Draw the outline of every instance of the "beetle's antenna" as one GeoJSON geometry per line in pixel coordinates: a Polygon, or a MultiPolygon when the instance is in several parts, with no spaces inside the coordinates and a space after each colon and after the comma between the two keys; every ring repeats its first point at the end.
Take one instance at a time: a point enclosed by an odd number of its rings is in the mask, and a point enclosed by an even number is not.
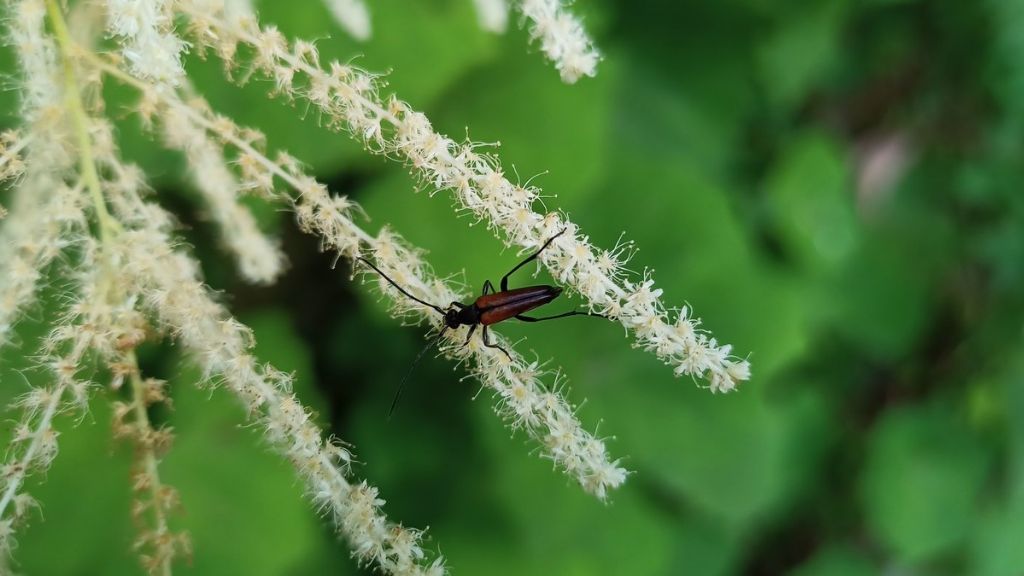
{"type": "Polygon", "coordinates": [[[406,375],[400,383],[397,389],[392,403],[389,410],[388,415],[389,420],[395,410],[407,381],[427,350],[437,344],[448,329],[446,325],[437,335],[427,343],[419,353],[410,367],[406,375]]]}
{"type": "Polygon", "coordinates": [[[422,300],[414,296],[400,286],[373,264],[366,259],[357,255],[356,260],[363,262],[370,267],[393,286],[403,294],[409,298],[426,306],[433,308],[443,316],[447,312],[438,306],[422,300]]]}

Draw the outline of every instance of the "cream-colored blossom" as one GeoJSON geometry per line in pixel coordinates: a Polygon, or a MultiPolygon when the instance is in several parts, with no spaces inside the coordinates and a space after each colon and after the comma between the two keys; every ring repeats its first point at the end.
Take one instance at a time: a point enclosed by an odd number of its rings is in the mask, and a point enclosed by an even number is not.
{"type": "Polygon", "coordinates": [[[25,164],[21,154],[22,151],[31,140],[19,137],[16,131],[9,130],[0,134],[0,183],[17,178],[23,174],[25,170],[25,164]]]}
{"type": "Polygon", "coordinates": [[[170,1],[162,0],[105,0],[108,17],[108,31],[121,43],[123,55],[135,74],[153,81],[159,85],[177,86],[181,83],[184,73],[181,57],[187,46],[175,33],[170,1]]]}
{"type": "Polygon", "coordinates": [[[52,42],[45,34],[45,21],[46,9],[42,2],[31,0],[7,0],[10,17],[7,21],[9,43],[14,49],[22,74],[19,79],[19,94],[22,118],[27,122],[35,122],[48,114],[55,102],[60,100],[61,92],[59,85],[59,70],[56,64],[56,50],[52,42]]]}
{"type": "Polygon", "coordinates": [[[477,15],[478,21],[483,29],[491,32],[502,33],[506,31],[508,20],[508,14],[509,8],[506,0],[473,0],[477,15]]]}
{"type": "Polygon", "coordinates": [[[260,230],[252,213],[238,201],[243,188],[227,164],[220,146],[207,135],[206,131],[192,123],[177,107],[163,107],[159,124],[164,140],[170,147],[183,151],[188,162],[190,176],[195,187],[201,194],[208,208],[210,217],[220,228],[222,242],[235,257],[243,278],[255,284],[268,284],[277,279],[283,269],[284,259],[277,242],[266,237],[260,230]]]}
{"type": "Polygon", "coordinates": [[[518,9],[529,22],[529,29],[532,38],[539,43],[542,50],[559,72],[563,81],[567,83],[574,83],[583,76],[594,77],[600,56],[578,17],[573,14],[567,9],[563,0],[521,0],[516,3],[518,9]]]}
{"type": "Polygon", "coordinates": [[[361,41],[369,40],[372,33],[369,10],[363,0],[323,0],[326,6],[338,25],[354,38],[361,41]]]}
{"type": "Polygon", "coordinates": [[[14,217],[8,219],[0,239],[0,299],[0,346],[7,345],[12,337],[15,324],[34,300],[38,286],[49,266],[69,246],[81,243],[85,236],[85,218],[82,209],[83,198],[80,187],[74,189],[61,185],[51,191],[52,198],[40,208],[29,212],[17,210],[14,217]]]}
{"type": "Polygon", "coordinates": [[[67,152],[67,133],[64,127],[63,93],[58,83],[59,75],[55,46],[45,33],[45,6],[34,0],[9,1],[12,17],[7,21],[8,31],[20,67],[19,83],[21,100],[20,111],[28,130],[41,130],[47,137],[15,136],[7,132],[0,140],[8,158],[1,171],[13,167],[18,176],[8,207],[11,213],[0,232],[0,346],[9,343],[15,322],[32,304],[42,276],[51,262],[85,234],[85,219],[81,209],[81,189],[70,189],[62,179],[73,163],[67,152]]]}

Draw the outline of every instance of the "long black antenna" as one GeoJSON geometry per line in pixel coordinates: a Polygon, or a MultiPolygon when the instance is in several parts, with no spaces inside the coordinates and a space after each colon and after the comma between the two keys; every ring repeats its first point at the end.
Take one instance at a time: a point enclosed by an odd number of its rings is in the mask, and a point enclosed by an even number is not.
{"type": "Polygon", "coordinates": [[[389,410],[388,415],[389,421],[396,408],[404,388],[405,384],[427,350],[437,344],[448,329],[446,325],[438,334],[427,343],[419,353],[403,379],[400,383],[397,389],[392,403],[389,410]]]}
{"type": "Polygon", "coordinates": [[[409,298],[426,306],[433,308],[443,316],[447,312],[438,306],[422,300],[414,296],[400,286],[373,264],[364,258],[360,257],[356,257],[356,260],[363,262],[370,267],[393,286],[403,294],[409,298]]]}

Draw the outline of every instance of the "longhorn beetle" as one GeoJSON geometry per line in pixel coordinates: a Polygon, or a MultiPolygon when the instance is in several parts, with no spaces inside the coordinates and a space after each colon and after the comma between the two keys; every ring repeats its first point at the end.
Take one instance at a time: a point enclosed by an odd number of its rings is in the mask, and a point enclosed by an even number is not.
{"type": "Polygon", "coordinates": [[[518,264],[502,277],[499,291],[495,292],[492,283],[488,280],[483,284],[482,295],[469,305],[457,301],[450,304],[447,310],[413,296],[368,260],[359,256],[357,260],[371,268],[405,296],[435,310],[443,316],[444,328],[420,352],[400,384],[389,411],[389,418],[394,411],[406,382],[425,352],[440,340],[448,329],[456,329],[464,324],[470,326],[464,346],[468,345],[478,326],[482,326],[482,340],[485,346],[498,349],[511,360],[511,356],[504,348],[490,341],[489,326],[511,318],[526,322],[536,322],[578,315],[607,318],[603,315],[576,310],[552,316],[538,317],[526,316],[524,313],[549,303],[562,293],[563,288],[547,285],[531,286],[509,290],[508,279],[515,272],[538,257],[557,238],[566,232],[564,228],[545,242],[541,248],[518,264]]]}

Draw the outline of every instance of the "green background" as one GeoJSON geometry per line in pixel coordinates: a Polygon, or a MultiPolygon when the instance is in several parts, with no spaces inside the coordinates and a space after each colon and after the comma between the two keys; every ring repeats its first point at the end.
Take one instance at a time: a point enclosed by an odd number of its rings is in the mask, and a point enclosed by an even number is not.
{"type": "MultiPolygon", "coordinates": [[[[186,182],[181,156],[164,152],[125,110],[134,95],[115,85],[106,90],[126,157],[142,164],[229,308],[256,331],[259,357],[297,375],[297,392],[318,414],[319,424],[356,446],[358,474],[380,487],[390,518],[429,530],[428,548],[445,554],[455,575],[949,574],[1024,574],[1024,195],[1024,0],[577,1],[574,6],[604,54],[597,77],[567,87],[515,23],[504,37],[480,31],[469,0],[373,0],[373,40],[356,45],[334,26],[319,2],[263,2],[261,12],[290,36],[317,40],[321,54],[389,73],[387,88],[429,116],[441,132],[500,144],[499,156],[511,176],[544,188],[546,208],[565,210],[600,247],[612,247],[622,233],[640,248],[630,267],[653,270],[670,306],[692,305],[706,328],[752,362],[753,378],[732,395],[712,395],[631,345],[620,326],[580,318],[537,325],[500,325],[499,331],[565,374],[584,426],[609,438],[609,450],[634,472],[608,503],[597,502],[556,471],[522,435],[511,436],[493,412],[494,400],[450,361],[428,356],[417,369],[394,418],[385,419],[392,394],[423,342],[424,330],[391,321],[372,289],[349,280],[349,262],[336,267],[279,207],[252,203],[266,228],[282,237],[291,265],[279,284],[265,289],[243,285],[186,182]],[[889,185],[863,186],[865,158],[903,159],[889,185]]],[[[307,505],[291,469],[263,446],[228,392],[203,390],[172,342],[141,350],[145,372],[170,381],[175,410],[153,415],[176,429],[177,442],[161,467],[165,480],[180,490],[183,507],[172,523],[192,534],[194,554],[177,574],[359,574],[345,547],[307,505]]],[[[272,149],[288,149],[338,193],[356,199],[369,213],[368,230],[391,226],[428,254],[436,273],[465,280],[468,299],[486,279],[497,280],[518,258],[470,217],[455,215],[445,192],[432,197],[397,163],[369,155],[344,135],[330,133],[306,104],[267,100],[264,81],[237,88],[224,81],[219,63],[189,59],[189,72],[217,110],[266,132],[272,149]]],[[[15,559],[28,575],[138,574],[129,509],[131,449],[109,438],[111,391],[99,391],[85,420],[59,420],[61,454],[47,475],[29,483],[43,510],[20,535],[15,559]]],[[[33,344],[55,312],[51,293],[20,327],[22,346],[3,351],[0,399],[9,400],[41,377],[31,367],[33,344]]],[[[15,123],[16,93],[0,92],[4,124],[15,123]]],[[[8,411],[1,431],[7,436],[18,413],[8,411]]],[[[580,302],[560,299],[551,310],[569,309],[580,302]]],[[[6,50],[1,69],[16,70],[6,50]]]]}

